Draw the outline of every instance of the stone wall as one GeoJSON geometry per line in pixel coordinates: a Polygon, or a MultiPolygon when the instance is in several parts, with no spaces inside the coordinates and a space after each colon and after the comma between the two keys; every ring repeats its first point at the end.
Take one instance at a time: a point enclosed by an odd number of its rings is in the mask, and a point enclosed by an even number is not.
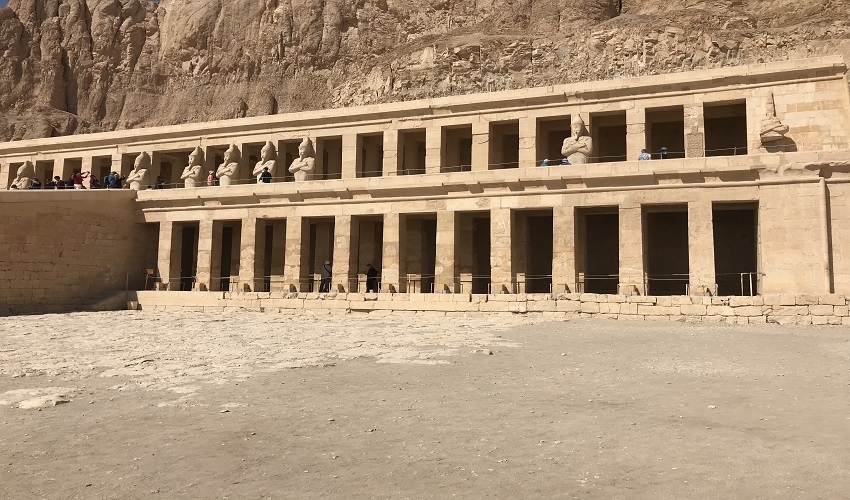
{"type": "Polygon", "coordinates": [[[803,294],[774,295],[749,297],[654,296],[636,296],[589,294],[509,294],[497,295],[441,294],[276,293],[190,292],[166,292],[145,291],[129,293],[128,304],[131,308],[166,311],[185,310],[198,312],[255,311],[282,313],[306,309],[314,313],[385,312],[422,312],[452,314],[482,313],[533,314],[555,318],[589,318],[741,324],[751,324],[850,325],[850,313],[845,296],[832,294],[819,296],[803,294]]]}
{"type": "Polygon", "coordinates": [[[0,315],[54,312],[83,309],[112,293],[125,289],[129,273],[131,281],[139,279],[145,260],[145,227],[137,221],[132,192],[115,190],[91,192],[45,190],[20,192],[0,192],[3,219],[0,231],[0,315]]]}

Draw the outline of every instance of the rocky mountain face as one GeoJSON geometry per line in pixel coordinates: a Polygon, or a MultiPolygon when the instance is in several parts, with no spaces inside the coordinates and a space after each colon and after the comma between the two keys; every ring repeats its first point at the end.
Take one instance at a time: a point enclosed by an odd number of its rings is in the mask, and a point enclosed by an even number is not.
{"type": "Polygon", "coordinates": [[[850,0],[256,0],[12,0],[0,13],[0,141],[249,116],[573,82],[645,75],[838,53],[850,59],[850,0]]]}

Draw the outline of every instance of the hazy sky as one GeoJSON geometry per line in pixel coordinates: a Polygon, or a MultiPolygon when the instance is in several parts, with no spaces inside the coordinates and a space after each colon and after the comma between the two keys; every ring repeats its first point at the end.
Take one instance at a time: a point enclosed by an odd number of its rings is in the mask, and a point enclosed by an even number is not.
{"type": "Polygon", "coordinates": [[[0,0],[0,7],[5,7],[7,5],[8,1],[9,0],[0,0]]]}

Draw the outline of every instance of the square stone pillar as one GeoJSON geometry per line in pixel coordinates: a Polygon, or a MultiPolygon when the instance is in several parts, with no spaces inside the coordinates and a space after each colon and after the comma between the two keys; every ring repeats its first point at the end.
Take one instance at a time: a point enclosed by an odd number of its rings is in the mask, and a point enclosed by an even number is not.
{"type": "Polygon", "coordinates": [[[265,237],[264,225],[258,232],[258,220],[255,218],[242,219],[240,236],[239,257],[239,291],[257,291],[258,287],[258,283],[263,283],[262,276],[262,259],[258,259],[257,255],[261,253],[264,246],[263,241],[265,237]],[[260,264],[258,273],[258,264],[260,264]]]}
{"type": "Polygon", "coordinates": [[[472,124],[472,160],[471,171],[484,171],[489,170],[489,147],[490,125],[487,121],[481,120],[472,124]]]}
{"type": "Polygon", "coordinates": [[[702,103],[691,104],[684,107],[685,150],[686,158],[705,157],[705,131],[703,105],[702,103]]]}
{"type": "Polygon", "coordinates": [[[344,134],[342,137],[342,179],[352,179],[358,177],[357,169],[359,162],[358,160],[362,161],[359,157],[361,153],[362,138],[356,134],[344,134]]]}
{"type": "Polygon", "coordinates": [[[404,291],[400,277],[406,275],[403,244],[403,236],[406,235],[406,220],[403,215],[396,213],[389,213],[384,215],[383,238],[382,267],[381,275],[382,279],[381,284],[382,290],[402,292],[404,291]]]}
{"type": "Polygon", "coordinates": [[[746,98],[746,112],[747,142],[748,154],[757,153],[762,144],[760,135],[761,129],[761,123],[766,115],[767,97],[758,97],[750,96],[746,98]]]}
{"type": "MultiPolygon", "coordinates": [[[[195,289],[202,291],[208,291],[212,289],[211,287],[213,279],[213,268],[215,240],[214,221],[210,220],[202,220],[199,224],[198,247],[197,265],[195,289]]],[[[220,247],[221,240],[219,234],[218,245],[220,247]]]]}
{"type": "MultiPolygon", "coordinates": [[[[10,182],[10,165],[7,163],[0,163],[0,189],[6,190],[9,186],[10,182]]],[[[44,181],[45,183],[48,181],[44,181]]]]}
{"type": "Polygon", "coordinates": [[[395,129],[384,130],[383,141],[383,170],[382,175],[385,177],[398,175],[398,153],[399,131],[395,129]]]}
{"type": "Polygon", "coordinates": [[[457,220],[454,212],[444,210],[437,212],[435,273],[435,293],[447,292],[454,293],[458,292],[456,265],[456,252],[457,220]]]}
{"type": "Polygon", "coordinates": [[[442,132],[441,127],[432,124],[426,128],[426,155],[425,160],[426,174],[441,173],[442,132]]]}
{"type": "Polygon", "coordinates": [[[163,285],[169,290],[179,290],[180,286],[180,258],[182,241],[180,227],[169,221],[163,221],[159,223],[159,235],[157,259],[157,272],[163,285]]]}
{"type": "Polygon", "coordinates": [[[356,242],[352,241],[352,236],[354,232],[352,226],[352,216],[348,215],[339,215],[335,217],[334,230],[334,247],[332,267],[332,284],[331,291],[346,292],[350,291],[352,284],[351,278],[356,272],[352,273],[352,248],[357,248],[356,242]]]}
{"type": "Polygon", "coordinates": [[[644,281],[643,236],[643,226],[642,209],[639,203],[619,206],[619,234],[620,240],[619,271],[620,293],[628,294],[636,292],[642,295],[646,293],[644,281]]]}
{"type": "Polygon", "coordinates": [[[646,138],[646,112],[645,108],[634,108],[626,110],[626,149],[627,161],[636,161],[642,149],[647,149],[646,138]]]}
{"type": "Polygon", "coordinates": [[[519,168],[535,168],[538,164],[538,160],[536,157],[536,118],[531,117],[529,118],[521,118],[519,121],[519,168]]]}
{"type": "Polygon", "coordinates": [[[491,209],[490,231],[491,251],[490,261],[491,267],[491,293],[495,294],[504,293],[513,293],[513,250],[512,231],[515,214],[509,209],[491,209]]]}
{"type": "Polygon", "coordinates": [[[553,247],[552,284],[554,292],[576,292],[575,227],[574,206],[555,206],[553,210],[553,247]]]}
{"type": "MultiPolygon", "coordinates": [[[[70,177],[72,173],[72,169],[71,162],[66,161],[66,158],[58,158],[53,161],[53,174],[54,176],[58,175],[64,181],[70,177]]],[[[42,177],[41,179],[43,184],[49,181],[42,177]]]]}
{"type": "Polygon", "coordinates": [[[688,240],[690,291],[690,295],[704,295],[708,291],[714,294],[715,274],[713,227],[713,214],[711,201],[688,202],[688,240]]]}
{"type": "Polygon", "coordinates": [[[284,281],[289,291],[303,291],[302,285],[307,271],[306,260],[310,257],[304,255],[303,248],[305,240],[305,222],[302,217],[296,216],[286,218],[286,257],[284,265],[284,281]]]}

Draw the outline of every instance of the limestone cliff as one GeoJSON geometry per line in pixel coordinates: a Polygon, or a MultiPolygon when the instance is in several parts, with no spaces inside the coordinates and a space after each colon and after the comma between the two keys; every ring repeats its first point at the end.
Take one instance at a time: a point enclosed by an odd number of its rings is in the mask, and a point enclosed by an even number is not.
{"type": "Polygon", "coordinates": [[[850,0],[216,0],[12,0],[0,13],[0,140],[30,138],[381,102],[587,80],[606,79],[834,53],[850,54],[850,0]]]}

